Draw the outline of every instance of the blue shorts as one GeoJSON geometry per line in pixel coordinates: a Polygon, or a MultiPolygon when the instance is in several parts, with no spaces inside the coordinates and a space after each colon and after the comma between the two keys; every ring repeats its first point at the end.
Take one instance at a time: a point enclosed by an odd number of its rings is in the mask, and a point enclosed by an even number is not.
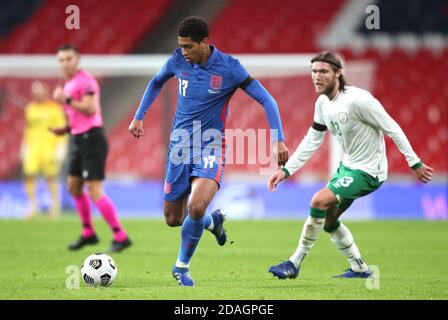
{"type": "Polygon", "coordinates": [[[212,154],[207,156],[202,156],[196,157],[196,161],[188,161],[192,163],[179,163],[179,159],[173,157],[172,152],[168,152],[166,163],[166,174],[164,188],[164,200],[167,201],[174,202],[184,198],[190,194],[191,190],[191,180],[196,177],[213,179],[217,183],[219,189],[222,180],[225,164],[225,148],[223,144],[222,152],[216,155],[212,154]]]}

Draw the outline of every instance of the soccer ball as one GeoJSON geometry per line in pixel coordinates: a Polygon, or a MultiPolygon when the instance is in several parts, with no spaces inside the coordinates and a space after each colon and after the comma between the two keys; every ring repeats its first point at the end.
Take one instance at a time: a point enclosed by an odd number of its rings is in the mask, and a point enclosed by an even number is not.
{"type": "Polygon", "coordinates": [[[81,275],[83,279],[87,285],[96,287],[99,286],[110,286],[114,281],[116,277],[118,269],[116,264],[112,258],[106,254],[102,253],[96,253],[87,257],[81,267],[81,275]]]}

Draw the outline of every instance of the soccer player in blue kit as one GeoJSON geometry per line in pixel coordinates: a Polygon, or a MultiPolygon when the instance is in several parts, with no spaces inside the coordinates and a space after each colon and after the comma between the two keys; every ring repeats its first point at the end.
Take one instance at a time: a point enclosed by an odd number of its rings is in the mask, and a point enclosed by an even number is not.
{"type": "Polygon", "coordinates": [[[240,88],[264,107],[271,130],[274,134],[274,152],[277,156],[278,165],[284,165],[288,159],[288,150],[285,144],[279,111],[276,101],[259,82],[251,77],[238,60],[220,51],[214,46],[209,44],[209,28],[206,21],[198,17],[186,17],[178,26],[178,47],[162,68],[152,79],[146,89],[134,118],[128,129],[137,138],[144,134],[142,119],[156,98],[165,83],[175,75],[178,79],[178,100],[166,163],[166,174],[164,192],[164,212],[166,223],[171,227],[181,226],[181,244],[177,260],[172,270],[173,276],[181,286],[195,286],[189,271],[189,263],[205,228],[215,235],[218,245],[225,245],[227,237],[223,226],[225,214],[219,209],[207,214],[206,209],[218,190],[222,179],[225,163],[225,123],[228,112],[229,101],[235,91],[240,88]]]}

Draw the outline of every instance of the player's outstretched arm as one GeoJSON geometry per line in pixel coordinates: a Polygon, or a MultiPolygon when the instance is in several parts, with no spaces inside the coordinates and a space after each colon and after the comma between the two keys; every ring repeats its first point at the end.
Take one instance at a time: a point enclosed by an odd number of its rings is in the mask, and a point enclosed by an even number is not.
{"type": "Polygon", "coordinates": [[[144,134],[143,125],[143,119],[147,111],[157,97],[161,90],[164,85],[155,76],[150,82],[147,87],[144,93],[139,106],[133,120],[129,126],[128,130],[134,137],[138,138],[144,134]]]}
{"type": "Polygon", "coordinates": [[[408,139],[403,131],[396,121],[389,115],[379,101],[370,94],[366,93],[361,98],[360,103],[353,106],[351,110],[355,114],[362,120],[376,128],[378,128],[390,137],[391,137],[395,144],[406,159],[410,168],[413,169],[417,177],[421,182],[426,183],[431,181],[433,169],[423,164],[420,159],[414,151],[408,139]]]}
{"type": "Polygon", "coordinates": [[[261,84],[258,80],[252,79],[249,75],[246,79],[241,87],[249,96],[262,105],[266,114],[271,130],[276,130],[277,136],[273,139],[277,143],[274,149],[274,153],[277,157],[279,165],[283,165],[288,161],[289,155],[288,149],[284,143],[285,139],[283,135],[282,122],[280,117],[280,113],[278,109],[277,101],[272,96],[261,84]]]}
{"type": "Polygon", "coordinates": [[[289,157],[289,151],[284,142],[284,139],[280,115],[277,103],[270,93],[263,87],[259,81],[249,77],[245,80],[249,83],[243,86],[243,90],[250,96],[260,104],[262,105],[266,113],[271,130],[276,130],[278,136],[273,140],[277,143],[274,148],[274,153],[278,160],[278,165],[284,165],[287,161],[289,157]]]}
{"type": "Polygon", "coordinates": [[[297,148],[288,160],[282,169],[287,171],[288,175],[292,175],[301,168],[321,145],[324,139],[327,128],[323,125],[314,122],[312,127],[310,127],[306,135],[302,140],[297,148]]]}
{"type": "Polygon", "coordinates": [[[169,79],[175,75],[173,71],[171,70],[173,58],[171,57],[164,65],[160,71],[153,77],[146,88],[135,115],[133,120],[128,128],[131,134],[135,137],[139,137],[144,134],[143,125],[143,120],[146,113],[149,109],[152,104],[159,94],[164,85],[169,79]]]}
{"type": "Polygon", "coordinates": [[[424,182],[422,183],[427,183],[431,181],[433,176],[434,169],[424,164],[422,164],[422,165],[414,169],[413,170],[419,181],[424,182]]]}

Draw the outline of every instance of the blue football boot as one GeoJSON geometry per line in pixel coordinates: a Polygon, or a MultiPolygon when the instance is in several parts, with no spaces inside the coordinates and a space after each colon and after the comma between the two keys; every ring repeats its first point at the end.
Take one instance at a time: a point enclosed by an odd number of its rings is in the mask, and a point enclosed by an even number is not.
{"type": "Polygon", "coordinates": [[[372,276],[373,275],[373,271],[369,269],[367,271],[361,272],[357,272],[355,271],[350,268],[350,269],[345,270],[345,272],[339,275],[333,276],[333,278],[368,278],[372,276]]]}
{"type": "Polygon", "coordinates": [[[300,267],[296,268],[294,264],[290,261],[288,260],[277,265],[270,267],[268,271],[269,272],[280,279],[284,279],[288,278],[293,279],[297,277],[299,273],[300,267]]]}
{"type": "Polygon", "coordinates": [[[174,279],[176,279],[180,286],[195,286],[195,283],[191,276],[189,272],[189,268],[181,268],[174,266],[172,270],[172,274],[174,279]]]}
{"type": "Polygon", "coordinates": [[[219,208],[212,213],[211,212],[211,216],[213,220],[213,230],[211,231],[215,236],[217,243],[221,246],[222,246],[226,243],[227,237],[226,232],[223,226],[226,216],[219,208]]]}

